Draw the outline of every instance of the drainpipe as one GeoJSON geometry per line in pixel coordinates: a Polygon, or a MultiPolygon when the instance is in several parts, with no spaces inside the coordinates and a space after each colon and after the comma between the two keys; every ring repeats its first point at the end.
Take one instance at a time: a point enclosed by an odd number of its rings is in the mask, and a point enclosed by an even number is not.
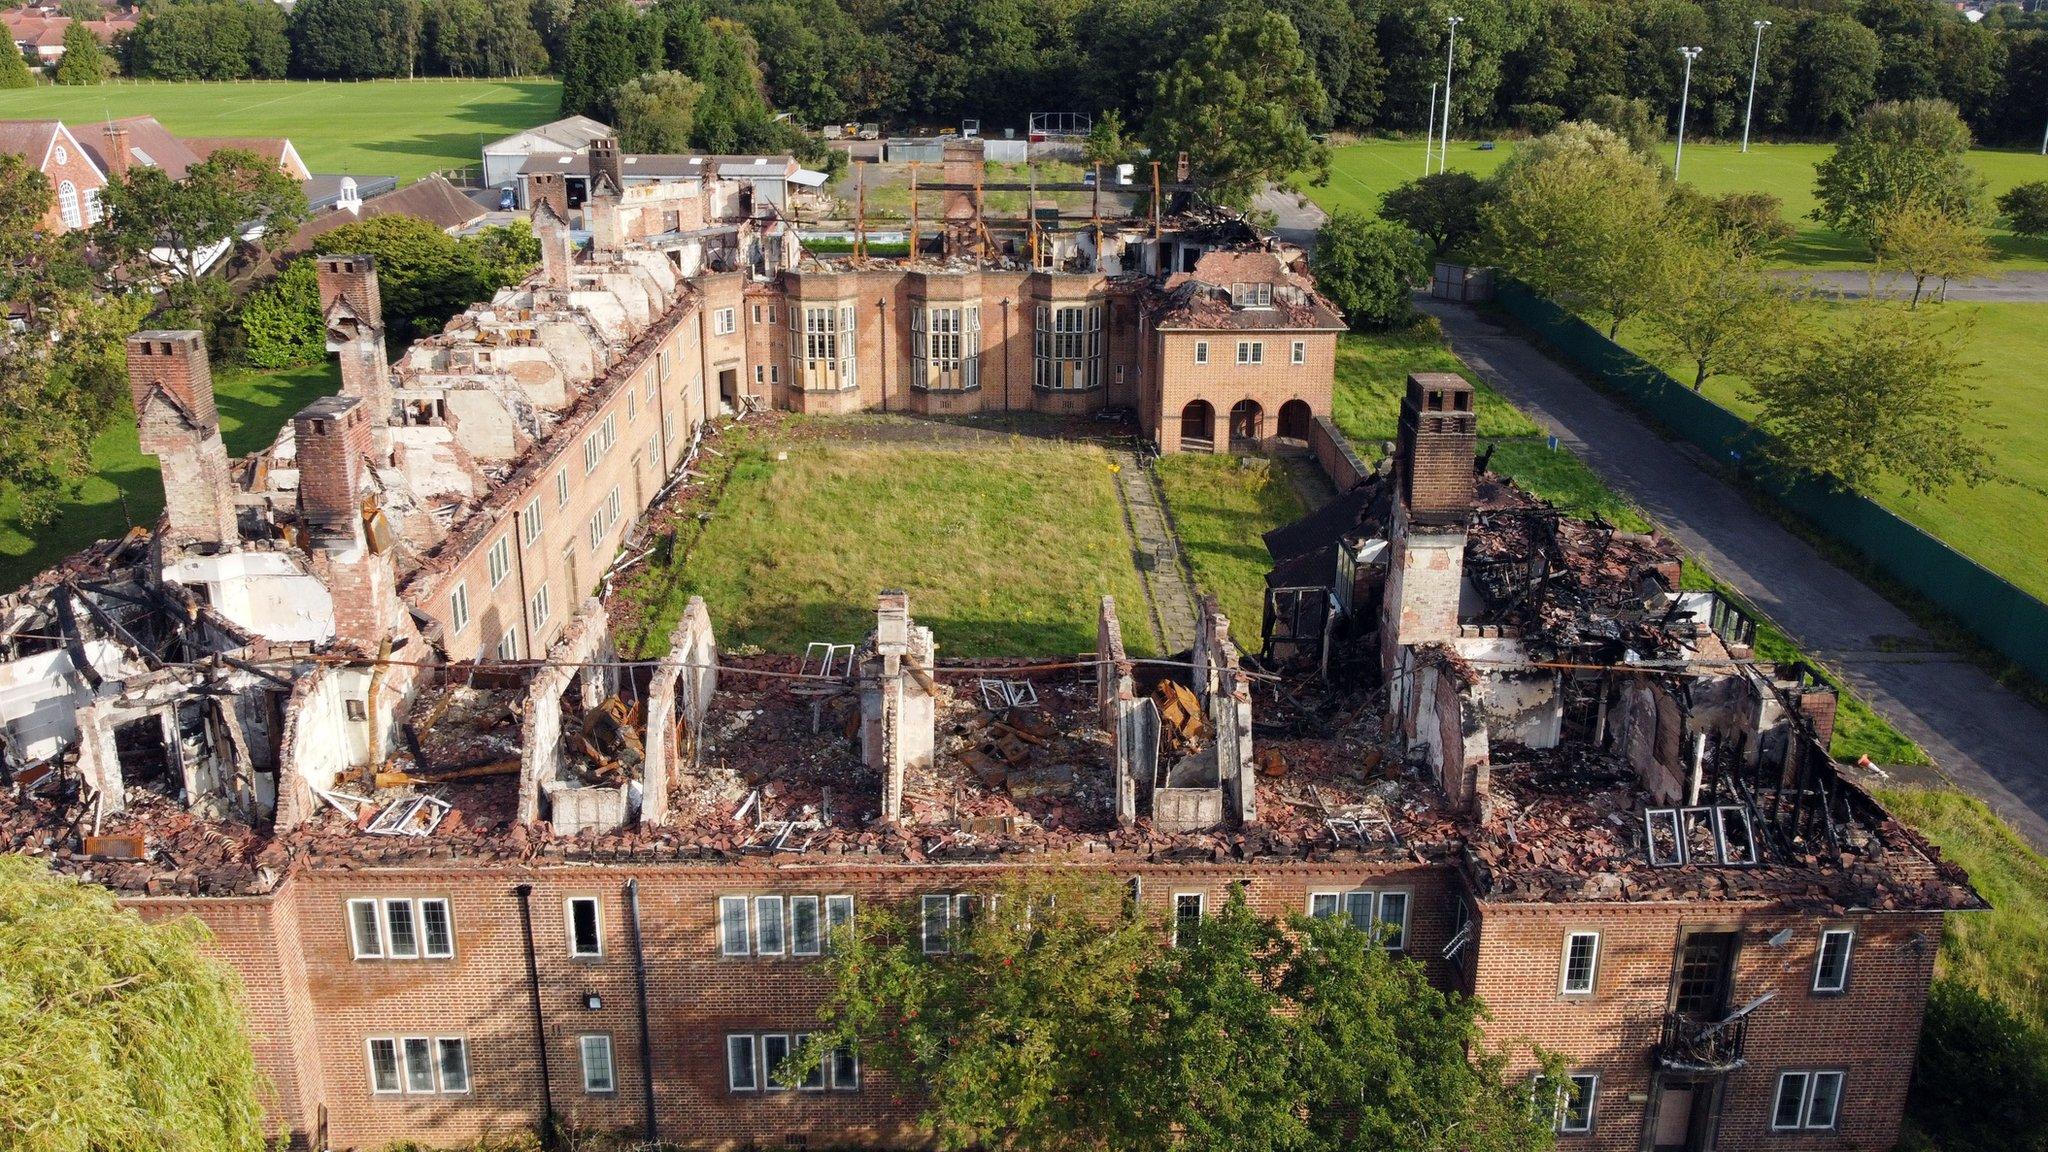
{"type": "Polygon", "coordinates": [[[1008,413],[1012,410],[1010,358],[1012,351],[1010,344],[1011,336],[1010,314],[1011,300],[1005,297],[1000,303],[1003,316],[1003,333],[1002,346],[1004,412],[1008,413]]]}
{"type": "Polygon", "coordinates": [[[639,1044],[643,1078],[645,1125],[645,1140],[651,1146],[659,1141],[652,1073],[646,967],[637,892],[637,878],[629,878],[626,883],[626,895],[633,946],[639,1030],[639,1044]]]}
{"type": "Polygon", "coordinates": [[[543,1111],[542,1132],[544,1141],[554,1121],[555,1114],[552,1104],[547,1042],[539,982],[530,907],[531,884],[520,884],[514,889],[518,899],[537,1051],[539,1059],[543,1111]]]}
{"type": "Polygon", "coordinates": [[[888,327],[888,304],[886,298],[878,298],[877,303],[879,316],[881,353],[880,360],[882,410],[886,414],[889,410],[888,385],[888,365],[894,351],[889,344],[888,327]]]}

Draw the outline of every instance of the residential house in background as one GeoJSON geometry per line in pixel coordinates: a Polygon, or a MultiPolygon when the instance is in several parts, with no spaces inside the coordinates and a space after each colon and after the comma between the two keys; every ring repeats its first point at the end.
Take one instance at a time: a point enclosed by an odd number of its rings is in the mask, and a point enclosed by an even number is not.
{"type": "MultiPolygon", "coordinates": [[[[35,59],[45,68],[53,67],[60,62],[65,52],[63,37],[74,19],[47,8],[19,8],[0,14],[0,20],[18,51],[35,59]]],[[[134,29],[138,21],[134,15],[122,14],[84,22],[103,46],[111,47],[116,38],[134,29]]]]}
{"type": "Polygon", "coordinates": [[[106,177],[71,130],[58,120],[0,121],[0,152],[22,156],[49,181],[54,201],[44,217],[44,226],[56,233],[86,228],[100,218],[100,194],[106,183],[106,177]]]}
{"type": "Polygon", "coordinates": [[[280,259],[313,250],[320,236],[352,222],[394,215],[408,216],[424,220],[452,235],[460,233],[488,215],[484,208],[436,173],[404,187],[367,198],[346,199],[317,210],[279,252],[280,259]]]}

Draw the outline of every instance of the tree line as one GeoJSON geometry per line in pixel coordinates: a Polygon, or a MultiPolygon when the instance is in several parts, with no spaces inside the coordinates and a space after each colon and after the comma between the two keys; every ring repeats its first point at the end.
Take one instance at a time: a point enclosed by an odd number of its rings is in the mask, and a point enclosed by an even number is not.
{"type": "MultiPolygon", "coordinates": [[[[2017,144],[2038,138],[2048,95],[2048,20],[2002,5],[1977,24],[1936,0],[1781,5],[1764,0],[1270,0],[768,0],[701,0],[695,19],[720,21],[760,73],[767,103],[812,125],[859,120],[1020,125],[1031,111],[1118,112],[1141,120],[1157,83],[1188,45],[1228,20],[1231,9],[1277,13],[1293,24],[1326,98],[1307,119],[1312,130],[1410,131],[1423,127],[1445,70],[1449,14],[1461,16],[1453,60],[1453,121],[1468,131],[1544,131],[1587,114],[1601,97],[1644,98],[1660,116],[1675,115],[1684,70],[1679,45],[1703,46],[1692,77],[1690,123],[1703,135],[1740,132],[1754,53],[1757,75],[1755,130],[1774,135],[1833,137],[1873,101],[1939,97],[1955,104],[1979,141],[2017,144]],[[1770,21],[1758,49],[1755,21],[1770,21]]],[[[130,74],[161,79],[312,78],[576,74],[578,27],[618,28],[621,18],[600,0],[302,0],[288,15],[267,0],[162,0],[150,6],[120,54],[130,74]]]]}

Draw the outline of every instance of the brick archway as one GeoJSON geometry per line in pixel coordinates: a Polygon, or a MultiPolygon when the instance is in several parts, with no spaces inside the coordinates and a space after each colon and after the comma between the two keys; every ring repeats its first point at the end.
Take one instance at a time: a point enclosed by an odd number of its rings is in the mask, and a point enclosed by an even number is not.
{"type": "Polygon", "coordinates": [[[1305,401],[1295,398],[1284,403],[1279,410],[1277,433],[1280,437],[1305,441],[1310,439],[1313,416],[1310,408],[1305,401]]]}
{"type": "Polygon", "coordinates": [[[1257,451],[1264,437],[1263,408],[1254,400],[1248,398],[1238,402],[1231,410],[1229,422],[1230,441],[1232,450],[1257,451]]]}

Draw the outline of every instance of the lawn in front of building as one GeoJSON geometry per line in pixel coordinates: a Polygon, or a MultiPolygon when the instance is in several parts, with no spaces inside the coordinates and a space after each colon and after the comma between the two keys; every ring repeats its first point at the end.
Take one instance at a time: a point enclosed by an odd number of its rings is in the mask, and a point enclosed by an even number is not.
{"type": "MultiPolygon", "coordinates": [[[[1867,267],[1867,254],[1860,244],[1813,221],[1815,166],[1833,152],[1831,144],[1754,142],[1746,155],[1737,144],[1700,141],[1686,144],[1682,181],[1708,193],[1762,191],[1779,197],[1797,233],[1780,258],[1787,267],[1834,269],[1867,267]]],[[[1385,191],[1422,175],[1424,147],[1420,140],[1373,139],[1332,149],[1330,183],[1305,189],[1308,196],[1326,210],[1346,209],[1374,215],[1385,191]]],[[[1991,198],[2020,183],[2048,179],[2048,159],[2031,152],[1980,150],[1970,153],[1971,163],[1986,180],[1991,198]]],[[[2048,269],[2048,239],[2020,237],[1996,227],[1988,235],[2000,270],[2048,269]]],[[[1485,178],[1512,153],[1513,141],[1484,150],[1477,141],[1452,141],[1449,165],[1485,178]]],[[[1675,158],[1675,148],[1667,144],[1663,155],[1667,163],[1675,158]]]]}
{"type": "MultiPolygon", "coordinates": [[[[18,502],[11,497],[0,499],[0,590],[11,590],[50,565],[100,539],[118,537],[135,525],[153,526],[164,504],[158,460],[140,452],[135,417],[124,399],[107,430],[96,439],[92,453],[95,472],[64,505],[56,521],[33,529],[21,523],[18,502]]],[[[312,400],[339,391],[338,369],[331,361],[308,367],[267,373],[223,368],[214,377],[215,397],[226,447],[231,459],[270,445],[283,423],[312,400]]]]}
{"type": "Polygon", "coordinates": [[[1093,650],[1100,596],[1115,596],[1125,623],[1125,644],[1137,655],[1156,651],[1110,454],[1099,446],[1008,437],[937,447],[781,436],[765,430],[720,443],[720,452],[737,453],[726,488],[693,546],[676,548],[681,560],[640,574],[624,593],[641,608],[634,640],[643,651],[658,645],[692,595],[703,595],[722,646],[801,653],[810,642],[859,643],[874,626],[875,595],[886,589],[908,590],[914,619],[934,630],[941,657],[1062,656],[1093,650]]]}
{"type": "Polygon", "coordinates": [[[1262,626],[1265,578],[1273,563],[1262,539],[1264,532],[1296,520],[1307,511],[1283,464],[1272,459],[1181,453],[1159,459],[1158,470],[1174,525],[1201,592],[1216,595],[1242,648],[1256,651],[1262,626]]]}
{"type": "Polygon", "coordinates": [[[93,86],[42,85],[32,89],[0,92],[0,119],[60,119],[70,123],[153,115],[175,136],[284,136],[290,138],[305,163],[313,172],[395,176],[405,183],[435,171],[480,163],[482,144],[558,117],[560,84],[551,79],[433,79],[336,83],[305,81],[193,82],[114,82],[93,86]]]}

